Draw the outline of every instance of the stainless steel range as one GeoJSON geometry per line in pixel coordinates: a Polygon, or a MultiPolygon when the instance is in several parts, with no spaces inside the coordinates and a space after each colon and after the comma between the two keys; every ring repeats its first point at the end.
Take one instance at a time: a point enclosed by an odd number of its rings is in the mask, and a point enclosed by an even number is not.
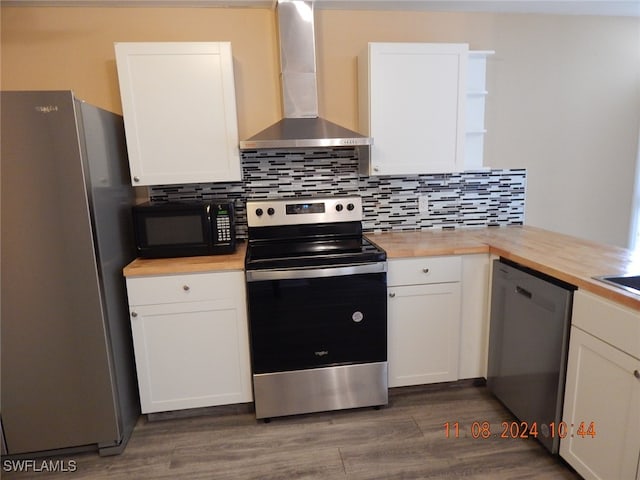
{"type": "Polygon", "coordinates": [[[324,198],[299,198],[253,201],[247,201],[249,242],[246,259],[246,273],[256,418],[265,418],[304,413],[387,404],[387,343],[386,254],[362,236],[362,204],[359,196],[324,198]]]}

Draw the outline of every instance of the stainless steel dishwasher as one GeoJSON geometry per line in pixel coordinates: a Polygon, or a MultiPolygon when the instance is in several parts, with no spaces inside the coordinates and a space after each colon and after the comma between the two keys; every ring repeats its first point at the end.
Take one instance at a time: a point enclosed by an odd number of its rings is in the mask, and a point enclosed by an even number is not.
{"type": "Polygon", "coordinates": [[[518,422],[503,421],[499,435],[510,437],[535,437],[553,454],[558,453],[559,444],[558,427],[561,421],[569,335],[574,286],[505,259],[494,260],[493,267],[487,388],[517,417],[518,422]]]}

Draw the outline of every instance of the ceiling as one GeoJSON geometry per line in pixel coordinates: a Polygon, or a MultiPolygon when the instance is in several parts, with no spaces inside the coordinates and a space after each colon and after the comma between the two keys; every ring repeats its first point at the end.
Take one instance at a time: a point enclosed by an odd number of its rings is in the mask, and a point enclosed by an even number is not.
{"type": "MultiPolygon", "coordinates": [[[[457,11],[564,14],[630,16],[640,17],[640,0],[494,0],[490,1],[480,0],[314,0],[317,9],[354,9],[389,10],[457,11]]],[[[140,6],[204,7],[273,8],[277,0],[3,0],[2,5],[7,6],[140,6]]]]}

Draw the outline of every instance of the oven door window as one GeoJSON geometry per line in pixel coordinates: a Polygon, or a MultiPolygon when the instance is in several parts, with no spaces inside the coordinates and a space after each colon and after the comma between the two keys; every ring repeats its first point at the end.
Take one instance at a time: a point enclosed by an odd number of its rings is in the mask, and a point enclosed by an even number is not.
{"type": "Polygon", "coordinates": [[[317,278],[257,281],[247,283],[254,373],[266,373],[359,363],[386,361],[387,328],[386,273],[368,273],[362,274],[317,278]]]}

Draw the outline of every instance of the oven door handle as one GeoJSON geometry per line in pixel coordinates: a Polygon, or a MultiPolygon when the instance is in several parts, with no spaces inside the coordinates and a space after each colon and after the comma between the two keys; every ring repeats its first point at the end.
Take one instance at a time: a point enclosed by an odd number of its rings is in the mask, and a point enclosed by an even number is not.
{"type": "Polygon", "coordinates": [[[343,266],[334,266],[302,268],[278,269],[252,270],[246,271],[246,278],[247,282],[312,278],[320,278],[350,275],[376,273],[382,273],[387,271],[387,262],[375,262],[377,263],[358,264],[343,266]]]}

